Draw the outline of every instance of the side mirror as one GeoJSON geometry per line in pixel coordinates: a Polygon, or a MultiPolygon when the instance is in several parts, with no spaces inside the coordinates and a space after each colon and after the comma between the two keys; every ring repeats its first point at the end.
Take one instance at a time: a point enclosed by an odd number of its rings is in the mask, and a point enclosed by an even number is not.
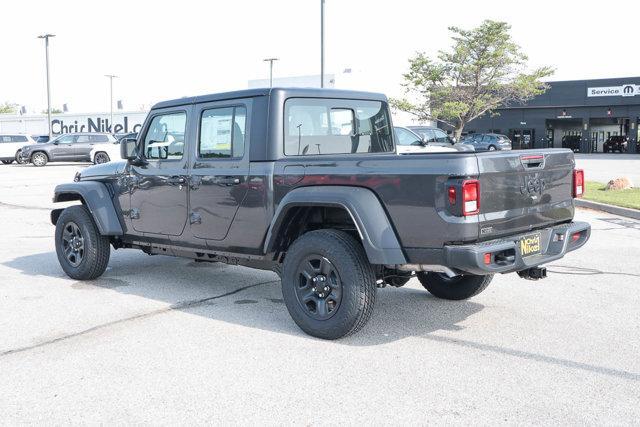
{"type": "Polygon", "coordinates": [[[53,145],[58,145],[59,143],[59,141],[53,141],[53,143],[52,141],[53,145]]]}
{"type": "Polygon", "coordinates": [[[135,160],[138,156],[137,144],[137,140],[133,138],[125,138],[120,141],[120,154],[121,158],[130,161],[135,160]]]}

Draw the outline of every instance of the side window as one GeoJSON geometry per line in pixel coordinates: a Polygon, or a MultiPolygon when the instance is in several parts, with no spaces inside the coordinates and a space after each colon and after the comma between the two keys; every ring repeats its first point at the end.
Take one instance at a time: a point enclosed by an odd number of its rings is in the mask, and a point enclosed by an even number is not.
{"type": "Polygon", "coordinates": [[[403,146],[420,145],[420,140],[412,132],[406,129],[402,128],[396,128],[397,144],[403,146]]]}
{"type": "Polygon", "coordinates": [[[10,136],[3,136],[1,137],[0,138],[0,142],[7,143],[12,142],[12,137],[10,136]]]}
{"type": "Polygon", "coordinates": [[[74,142],[81,143],[86,143],[90,142],[90,136],[88,135],[78,135],[76,141],[74,142]]]}
{"type": "Polygon", "coordinates": [[[89,140],[90,142],[99,143],[104,143],[109,142],[109,139],[107,135],[89,135],[89,140]]]}
{"type": "Polygon", "coordinates": [[[241,158],[244,156],[246,125],[246,116],[247,114],[245,106],[237,106],[235,107],[227,107],[204,110],[201,117],[200,130],[200,134],[198,146],[198,157],[203,158],[241,158]]]}
{"type": "Polygon", "coordinates": [[[389,152],[394,150],[393,136],[394,132],[391,127],[387,106],[384,102],[362,100],[290,98],[285,102],[284,145],[284,153],[288,156],[368,153],[389,152]]]}
{"type": "Polygon", "coordinates": [[[147,159],[154,160],[178,160],[182,158],[184,153],[184,139],[186,127],[186,113],[180,112],[178,113],[170,113],[157,115],[153,118],[145,136],[143,148],[144,155],[147,159]]]}
{"type": "Polygon", "coordinates": [[[27,137],[22,135],[14,135],[16,136],[12,136],[11,140],[13,141],[11,142],[28,142],[27,137]]]}
{"type": "Polygon", "coordinates": [[[427,129],[422,131],[421,132],[421,133],[426,143],[436,142],[436,138],[433,130],[427,129]]]}
{"type": "Polygon", "coordinates": [[[442,131],[438,130],[434,130],[435,138],[437,142],[448,142],[448,138],[446,134],[442,131]]]}
{"type": "Polygon", "coordinates": [[[67,135],[60,137],[58,140],[59,143],[66,144],[70,144],[74,142],[76,138],[76,136],[72,135],[67,135]]]}

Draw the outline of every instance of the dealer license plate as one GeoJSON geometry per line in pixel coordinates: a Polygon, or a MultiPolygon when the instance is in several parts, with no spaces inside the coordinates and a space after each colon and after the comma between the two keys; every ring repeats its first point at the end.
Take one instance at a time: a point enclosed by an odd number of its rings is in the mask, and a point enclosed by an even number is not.
{"type": "Polygon", "coordinates": [[[523,257],[541,253],[541,237],[540,233],[536,233],[522,237],[519,242],[521,255],[523,257]]]}

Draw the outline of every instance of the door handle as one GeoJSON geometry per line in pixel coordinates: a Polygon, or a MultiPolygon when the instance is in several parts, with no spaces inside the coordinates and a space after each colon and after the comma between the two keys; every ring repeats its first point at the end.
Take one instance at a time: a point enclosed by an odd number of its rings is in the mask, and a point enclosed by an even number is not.
{"type": "Polygon", "coordinates": [[[240,179],[232,176],[226,176],[228,177],[224,177],[220,178],[219,183],[225,185],[236,185],[240,184],[240,179]]]}

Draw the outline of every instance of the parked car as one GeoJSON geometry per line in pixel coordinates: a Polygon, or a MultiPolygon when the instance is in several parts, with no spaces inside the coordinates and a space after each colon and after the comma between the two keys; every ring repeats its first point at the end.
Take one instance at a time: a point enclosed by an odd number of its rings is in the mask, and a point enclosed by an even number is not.
{"type": "Polygon", "coordinates": [[[421,136],[406,127],[400,127],[396,126],[394,128],[396,139],[396,146],[398,154],[445,152],[458,151],[452,146],[447,147],[445,146],[429,144],[423,140],[421,136]]]}
{"type": "Polygon", "coordinates": [[[38,143],[44,143],[49,141],[50,139],[49,135],[31,135],[32,138],[38,143]]]}
{"type": "Polygon", "coordinates": [[[397,155],[387,98],[381,94],[323,89],[249,89],[249,90],[164,101],[152,107],[137,140],[126,139],[120,144],[123,161],[91,166],[76,173],[74,181],[55,187],[53,202],[80,201],[78,205],[52,210],[57,257],[64,273],[77,280],[92,280],[102,275],[108,265],[111,249],[127,248],[209,262],[223,262],[279,272],[284,302],[295,323],[308,334],[325,339],[337,339],[361,329],[372,313],[379,285],[403,286],[415,271],[421,284],[436,297],[452,300],[468,299],[486,289],[495,273],[517,272],[522,278],[539,279],[547,275],[543,265],[585,245],[590,235],[589,223],[573,221],[573,198],[583,194],[584,172],[575,169],[572,151],[548,149],[522,154],[518,152],[476,153],[455,151],[415,156],[397,155]]]}
{"type": "Polygon", "coordinates": [[[20,158],[20,152],[24,146],[32,145],[36,143],[31,136],[22,134],[0,134],[0,161],[4,164],[8,165],[14,162],[21,163],[20,158]]]}
{"type": "Polygon", "coordinates": [[[626,152],[628,148],[628,137],[621,135],[615,135],[609,137],[603,144],[603,152],[607,153],[611,151],[611,152],[618,151],[619,153],[626,152]]]}
{"type": "Polygon", "coordinates": [[[581,141],[582,143],[582,137],[579,135],[564,135],[561,140],[562,148],[566,148],[570,149],[575,152],[580,151],[581,141]]]}
{"type": "Polygon", "coordinates": [[[61,135],[53,140],[49,142],[26,147],[22,151],[20,157],[23,161],[29,162],[38,167],[44,166],[49,162],[88,162],[93,160],[90,154],[93,147],[99,144],[110,144],[117,143],[116,139],[113,135],[106,133],[70,133],[61,135]]]}
{"type": "Polygon", "coordinates": [[[437,145],[450,147],[456,143],[455,139],[446,134],[443,130],[435,127],[425,126],[408,126],[407,128],[417,134],[421,136],[422,140],[426,143],[433,146],[437,145]]]}
{"type": "Polygon", "coordinates": [[[474,147],[476,151],[512,150],[512,144],[508,137],[500,134],[486,133],[481,133],[479,134],[473,134],[466,137],[462,142],[474,147]]]}
{"type": "Polygon", "coordinates": [[[113,160],[121,160],[120,153],[120,144],[122,139],[115,142],[116,143],[106,144],[100,144],[96,145],[91,149],[90,154],[90,158],[93,164],[99,164],[106,163],[113,160]]]}

